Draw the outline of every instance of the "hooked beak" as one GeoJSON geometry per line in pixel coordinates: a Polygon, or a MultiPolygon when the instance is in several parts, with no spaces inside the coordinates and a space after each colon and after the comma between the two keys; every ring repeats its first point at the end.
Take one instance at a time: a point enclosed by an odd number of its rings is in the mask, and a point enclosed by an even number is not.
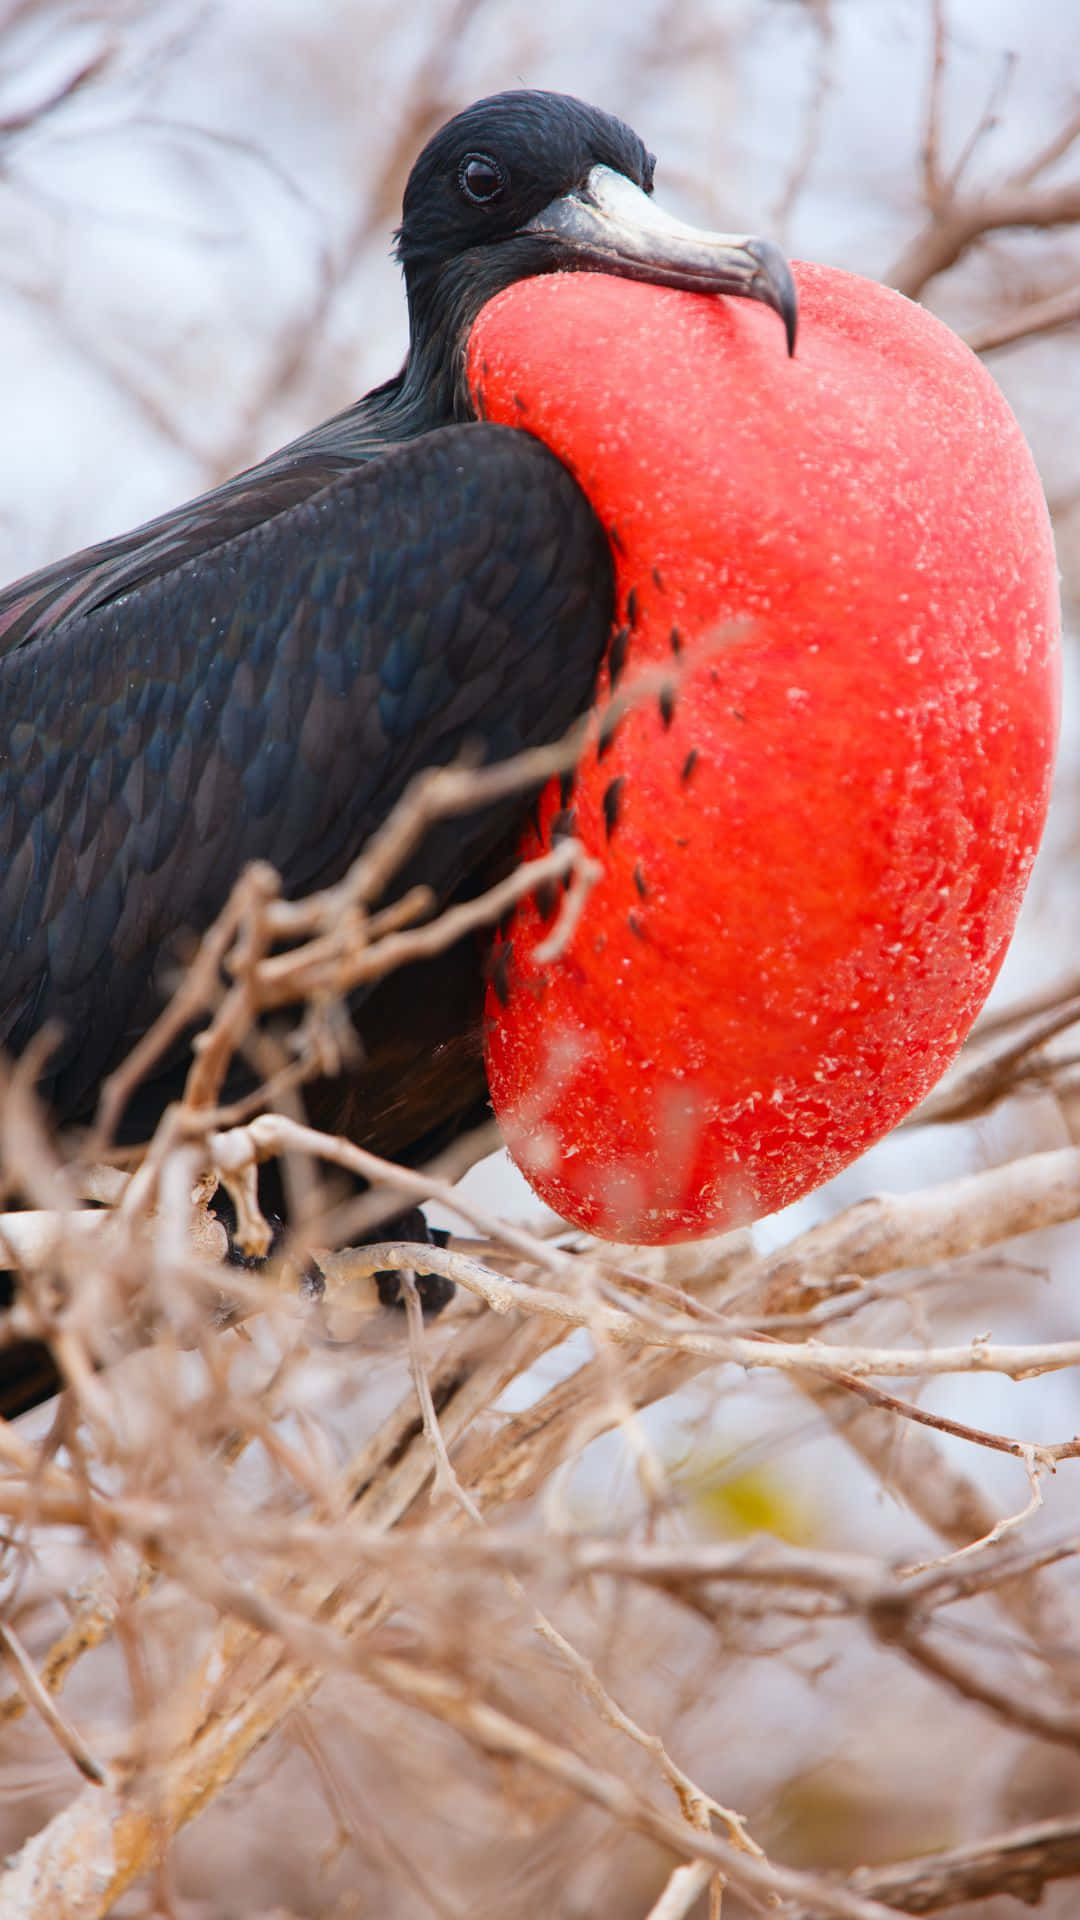
{"type": "Polygon", "coordinates": [[[558,197],[526,224],[525,230],[557,240],[570,268],[588,269],[698,292],[715,292],[758,299],[773,308],[784,322],[789,356],[794,351],[797,323],[797,295],[790,269],[780,250],[770,241],[697,229],[666,214],[627,177],[603,165],[595,165],[580,188],[558,197]]]}

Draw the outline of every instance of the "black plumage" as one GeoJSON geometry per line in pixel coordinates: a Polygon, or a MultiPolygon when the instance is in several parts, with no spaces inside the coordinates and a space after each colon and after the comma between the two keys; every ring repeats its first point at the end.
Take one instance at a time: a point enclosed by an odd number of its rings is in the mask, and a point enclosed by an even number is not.
{"type": "MultiPolygon", "coordinates": [[[[61,1118],[88,1116],[102,1078],[117,1064],[160,1006],[162,961],[179,929],[202,927],[218,910],[246,859],[273,860],[291,896],[338,879],[414,774],[478,741],[492,759],[558,736],[587,702],[608,629],[611,589],[609,551],[587,502],[560,464],[537,440],[481,424],[437,431],[339,479],[306,502],[10,653],[0,676],[5,749],[0,766],[0,922],[7,931],[0,971],[0,1039],[17,1054],[45,1019],[59,1021],[63,1034],[46,1068],[45,1091],[61,1118]]],[[[521,811],[516,802],[433,829],[405,879],[424,878],[443,899],[481,864],[521,811]]]]}
{"type": "MultiPolygon", "coordinates": [[[[791,276],[767,242],[696,235],[651,208],[653,158],[623,123],[565,96],[515,92],[477,103],[435,135],[409,175],[397,245],[409,305],[410,347],[402,372],[349,409],[207,496],[13,585],[0,600],[0,1047],[18,1055],[47,1019],[62,1030],[41,1085],[59,1121],[89,1119],[102,1081],[157,1012],[177,935],[206,927],[246,860],[271,859],[292,895],[338,878],[416,772],[473,746],[490,760],[557,737],[588,702],[614,611],[611,549],[588,501],[554,456],[529,435],[474,420],[463,376],[469,327],[484,302],[520,277],[564,269],[598,270],[766,299],[794,330],[791,276]]],[[[356,1013],[367,1057],[355,1074],[310,1090],[313,1118],[381,1151],[414,1160],[480,1113],[485,1092],[478,1036],[480,955],[465,943],[434,966],[389,980],[356,1013]]],[[[493,854],[510,843],[527,799],[433,830],[405,878],[427,880],[439,901],[480,885],[493,854]]],[[[141,1092],[124,1122],[140,1138],[178,1085],[184,1062],[174,1061],[141,1092]]]]}

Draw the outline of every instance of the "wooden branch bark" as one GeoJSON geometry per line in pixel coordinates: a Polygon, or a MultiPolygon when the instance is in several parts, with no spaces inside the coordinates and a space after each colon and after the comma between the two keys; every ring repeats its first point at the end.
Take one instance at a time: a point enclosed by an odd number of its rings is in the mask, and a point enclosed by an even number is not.
{"type": "MultiPolygon", "coordinates": [[[[851,1876],[848,1884],[861,1892],[884,1901],[906,1914],[919,1915],[937,1912],[970,1901],[1007,1896],[1035,1908],[1050,1883],[1080,1875],[1080,1820],[1060,1819],[1032,1824],[954,1849],[879,1868],[861,1868],[851,1876]]],[[[818,1909],[804,1908],[792,1915],[792,1920],[815,1920],[818,1909]]]]}

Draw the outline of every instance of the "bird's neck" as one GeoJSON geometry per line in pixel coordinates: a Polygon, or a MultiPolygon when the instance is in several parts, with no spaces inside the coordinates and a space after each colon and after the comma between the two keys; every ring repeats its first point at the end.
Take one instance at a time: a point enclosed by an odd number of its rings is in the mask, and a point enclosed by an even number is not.
{"type": "Polygon", "coordinates": [[[498,291],[520,271],[508,248],[482,262],[472,255],[442,263],[431,271],[406,270],[406,285],[411,341],[408,359],[397,380],[367,397],[370,408],[384,409],[395,438],[408,438],[444,425],[475,419],[476,413],[468,388],[466,360],[469,335],[479,312],[498,291]]]}
{"type": "Polygon", "coordinates": [[[363,406],[365,418],[363,434],[391,444],[401,442],[450,424],[475,417],[465,379],[465,342],[448,346],[444,340],[414,335],[406,363],[395,378],[366,396],[363,406]]]}
{"type": "Polygon", "coordinates": [[[410,324],[410,352],[401,372],[349,408],[301,436],[261,466],[259,472],[326,457],[335,463],[359,464],[385,453],[390,448],[446,425],[476,418],[468,390],[465,366],[469,332],[477,313],[496,288],[452,264],[439,273],[406,281],[410,324]]]}
{"type": "Polygon", "coordinates": [[[337,415],[301,436],[273,459],[278,462],[315,458],[322,454],[347,464],[360,464],[380,456],[394,446],[448,424],[475,417],[466,386],[464,345],[448,354],[442,344],[423,338],[413,341],[407,361],[398,374],[337,415]]]}

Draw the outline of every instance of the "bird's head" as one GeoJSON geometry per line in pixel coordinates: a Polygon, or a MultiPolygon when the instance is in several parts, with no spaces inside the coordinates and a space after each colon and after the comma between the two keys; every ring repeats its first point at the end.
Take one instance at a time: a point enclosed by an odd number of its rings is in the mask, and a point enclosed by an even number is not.
{"type": "Polygon", "coordinates": [[[539,91],[515,91],[483,99],[449,121],[427,144],[409,175],[395,248],[405,275],[410,315],[410,384],[418,379],[428,388],[449,378],[452,389],[449,412],[462,413],[461,367],[468,331],[481,307],[499,291],[525,277],[571,270],[602,272],[696,291],[740,295],[764,301],[782,317],[790,351],[795,338],[796,296],[790,270],[778,249],[767,240],[695,229],[662,212],[651,199],[655,161],[637,135],[623,122],[569,96],[539,91]]]}

